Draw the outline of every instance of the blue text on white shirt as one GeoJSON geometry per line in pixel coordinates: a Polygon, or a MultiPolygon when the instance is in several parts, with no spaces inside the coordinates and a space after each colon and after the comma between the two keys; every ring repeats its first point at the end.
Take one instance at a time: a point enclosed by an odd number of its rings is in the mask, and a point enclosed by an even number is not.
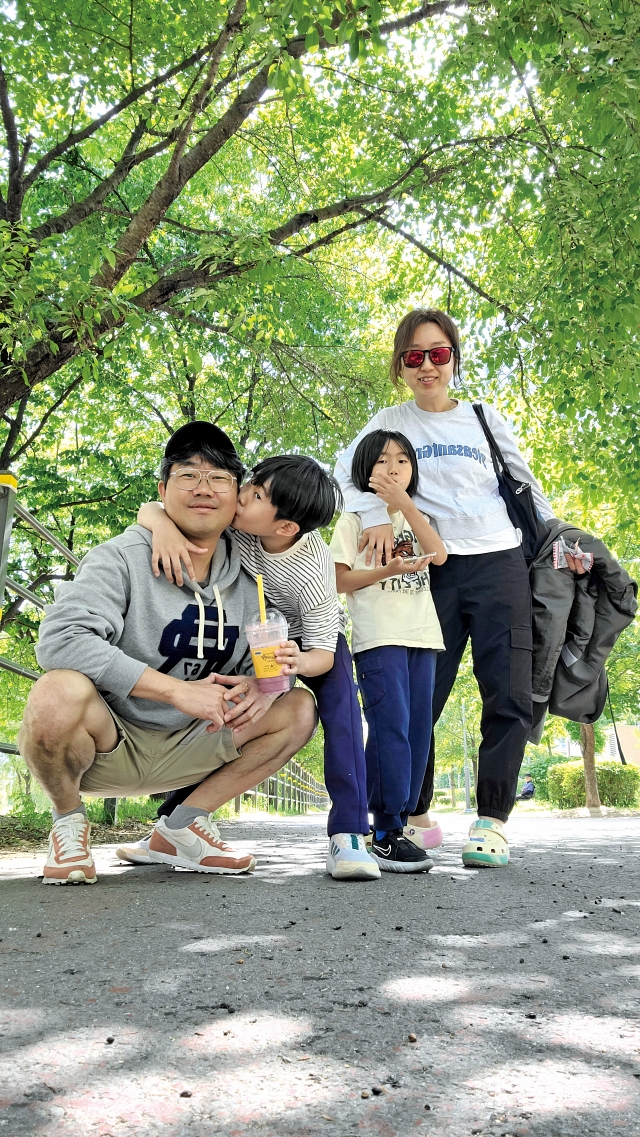
{"type": "Polygon", "coordinates": [[[472,448],[466,445],[456,444],[434,444],[416,448],[416,456],[418,459],[453,455],[458,456],[463,456],[478,461],[486,468],[487,465],[486,458],[483,452],[477,448],[472,448]]]}

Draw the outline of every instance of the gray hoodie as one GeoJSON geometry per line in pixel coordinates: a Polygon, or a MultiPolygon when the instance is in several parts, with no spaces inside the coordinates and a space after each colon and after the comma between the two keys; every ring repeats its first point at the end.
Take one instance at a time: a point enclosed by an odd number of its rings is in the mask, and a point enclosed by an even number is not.
{"type": "Polygon", "coordinates": [[[67,669],[79,671],[91,679],[112,709],[126,721],[148,728],[167,731],[183,728],[193,720],[168,704],[133,697],[129,694],[148,666],[182,680],[200,680],[212,672],[248,674],[253,672],[244,626],[258,609],[256,584],[241,567],[239,552],[228,533],[221,535],[212,560],[209,581],[202,587],[186,579],[181,589],[161,575],[158,579],[151,573],[151,532],[135,524],[118,536],[92,549],[83,559],[72,582],[61,582],[42,622],[36,656],[44,670],[67,669]]]}

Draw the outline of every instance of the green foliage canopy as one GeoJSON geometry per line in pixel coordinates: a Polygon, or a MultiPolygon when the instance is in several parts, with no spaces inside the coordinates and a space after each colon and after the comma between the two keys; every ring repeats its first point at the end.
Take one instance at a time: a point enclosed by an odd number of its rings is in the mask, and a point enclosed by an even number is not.
{"type": "MultiPolygon", "coordinates": [[[[308,450],[329,463],[373,411],[393,398],[383,374],[393,324],[409,305],[425,301],[449,308],[465,332],[464,393],[486,397],[512,414],[558,512],[599,532],[624,558],[637,558],[638,472],[638,276],[640,261],[638,107],[640,4],[635,0],[473,2],[456,4],[366,0],[213,3],[139,0],[51,0],[46,6],[20,1],[3,9],[0,102],[4,129],[0,205],[0,411],[4,414],[0,466],[19,472],[22,498],[79,553],[132,521],[140,501],[153,495],[159,447],[184,418],[209,417],[233,433],[247,461],[281,450],[308,450]]],[[[11,575],[51,596],[52,579],[64,572],[48,549],[21,525],[16,528],[11,575]]],[[[17,600],[5,614],[6,654],[30,664],[38,619],[17,600]]],[[[616,657],[624,708],[637,707],[637,643],[630,632],[616,657]]],[[[25,683],[10,679],[6,716],[13,725],[25,683]]]]}

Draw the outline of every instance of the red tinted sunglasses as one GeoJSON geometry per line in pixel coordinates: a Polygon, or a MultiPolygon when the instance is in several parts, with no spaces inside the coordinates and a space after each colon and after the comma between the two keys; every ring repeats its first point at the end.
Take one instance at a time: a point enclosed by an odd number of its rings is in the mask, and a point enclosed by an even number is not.
{"type": "Polygon", "coordinates": [[[437,347],[427,351],[416,349],[410,349],[402,353],[401,356],[405,367],[409,369],[418,369],[424,362],[427,355],[434,366],[441,366],[449,364],[452,354],[455,354],[455,349],[451,347],[437,347]]]}

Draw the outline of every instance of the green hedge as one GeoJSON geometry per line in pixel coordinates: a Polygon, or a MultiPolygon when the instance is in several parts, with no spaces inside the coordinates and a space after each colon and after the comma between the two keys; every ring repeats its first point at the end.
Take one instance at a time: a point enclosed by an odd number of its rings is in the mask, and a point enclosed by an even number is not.
{"type": "MultiPolygon", "coordinates": [[[[613,761],[596,762],[597,781],[601,803],[606,806],[624,808],[632,807],[636,804],[640,785],[640,770],[632,765],[626,765],[613,761]]],[[[554,764],[548,769],[547,779],[549,799],[556,806],[566,809],[585,806],[585,787],[584,768],[582,760],[554,764]]]]}

